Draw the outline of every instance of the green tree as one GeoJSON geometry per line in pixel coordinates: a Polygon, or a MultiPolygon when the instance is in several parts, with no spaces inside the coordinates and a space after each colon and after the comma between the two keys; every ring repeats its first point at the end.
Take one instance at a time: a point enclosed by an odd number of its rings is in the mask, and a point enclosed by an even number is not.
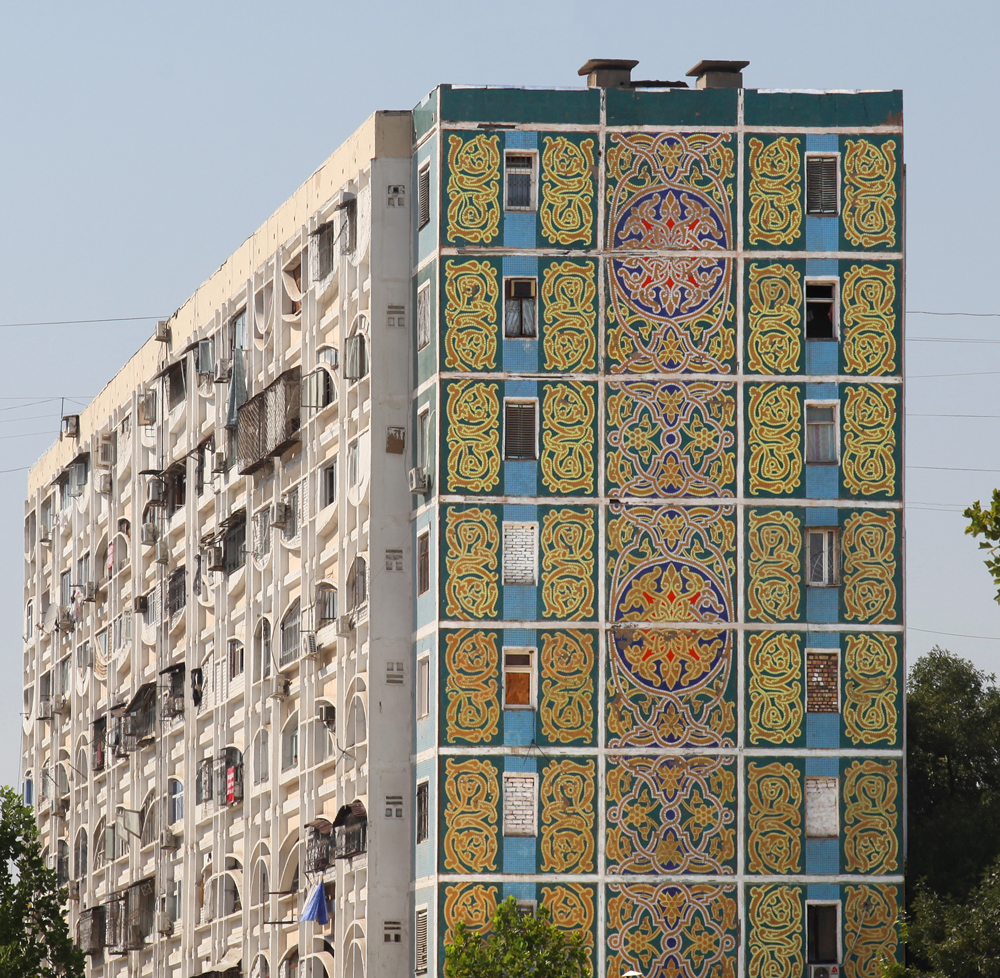
{"type": "Polygon", "coordinates": [[[977,537],[981,535],[986,538],[979,544],[980,549],[989,551],[990,556],[984,563],[998,588],[995,600],[1000,604],[1000,489],[994,489],[990,508],[985,510],[981,508],[980,502],[977,501],[963,512],[963,516],[970,521],[964,533],[977,537]]]}
{"type": "Polygon", "coordinates": [[[589,954],[581,934],[568,934],[551,923],[547,909],[541,906],[534,916],[520,914],[514,897],[510,897],[498,906],[488,930],[482,933],[468,929],[464,924],[459,923],[452,943],[446,947],[445,978],[521,978],[526,975],[535,978],[590,978],[589,954]]]}
{"type": "Polygon", "coordinates": [[[23,804],[14,789],[0,786],[0,978],[84,978],[84,957],[71,940],[65,911],[66,889],[58,889],[56,871],[46,867],[32,810],[23,804]]]}

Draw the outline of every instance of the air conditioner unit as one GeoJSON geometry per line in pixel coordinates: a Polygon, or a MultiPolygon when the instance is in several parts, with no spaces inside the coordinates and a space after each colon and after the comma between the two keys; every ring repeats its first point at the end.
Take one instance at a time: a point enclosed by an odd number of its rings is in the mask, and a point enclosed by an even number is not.
{"type": "Polygon", "coordinates": [[[97,448],[97,466],[105,468],[109,468],[113,465],[114,459],[114,443],[112,439],[105,436],[100,439],[97,448]]]}
{"type": "Polygon", "coordinates": [[[315,634],[311,632],[305,632],[300,635],[301,653],[302,657],[315,658],[319,655],[319,647],[317,644],[315,634]]]}
{"type": "Polygon", "coordinates": [[[169,913],[161,911],[156,913],[156,928],[158,933],[162,935],[172,935],[174,928],[174,922],[169,913]]]}
{"type": "Polygon", "coordinates": [[[840,975],[839,964],[816,964],[808,966],[808,972],[809,978],[839,978],[840,975]]]}
{"type": "Polygon", "coordinates": [[[148,390],[141,397],[138,403],[138,424],[141,426],[154,426],[157,422],[156,390],[148,390]]]}
{"type": "Polygon", "coordinates": [[[286,524],[288,513],[288,507],[282,502],[275,502],[270,506],[269,523],[270,527],[284,528],[286,524]]]}
{"type": "Polygon", "coordinates": [[[169,830],[163,830],[160,834],[160,845],[162,849],[169,850],[177,850],[180,846],[180,839],[169,830]]]}
{"type": "Polygon", "coordinates": [[[155,547],[155,555],[154,559],[157,564],[169,564],[169,549],[165,540],[157,540],[155,547]]]}
{"type": "Polygon", "coordinates": [[[225,571],[225,560],[224,547],[220,545],[209,547],[208,566],[208,571],[225,571]]]}
{"type": "Polygon", "coordinates": [[[219,359],[215,365],[214,382],[220,384],[228,382],[230,377],[230,361],[227,359],[219,359]]]}
{"type": "Polygon", "coordinates": [[[69,606],[61,606],[58,620],[56,626],[57,630],[62,631],[71,631],[75,624],[69,606]]]}
{"type": "Polygon", "coordinates": [[[95,482],[96,491],[101,494],[110,494],[112,490],[112,477],[110,472],[97,472],[95,482]]]}
{"type": "Polygon", "coordinates": [[[52,541],[52,532],[50,527],[41,527],[39,535],[39,543],[45,545],[51,545],[52,541]]]}
{"type": "Polygon", "coordinates": [[[213,474],[218,474],[226,472],[226,457],[224,451],[214,451],[212,470],[213,474]]]}
{"type": "Polygon", "coordinates": [[[140,539],[142,545],[147,546],[151,546],[155,544],[159,537],[159,531],[156,524],[151,522],[141,524],[140,539]]]}
{"type": "Polygon", "coordinates": [[[97,586],[96,582],[87,582],[85,588],[84,601],[94,603],[97,599],[97,586]]]}
{"type": "Polygon", "coordinates": [[[426,493],[429,488],[429,477],[426,469],[420,467],[416,467],[409,470],[408,477],[409,491],[417,493],[426,493]]]}
{"type": "Polygon", "coordinates": [[[68,415],[63,416],[61,420],[61,427],[62,435],[66,437],[79,438],[79,414],[68,415]]]}
{"type": "Polygon", "coordinates": [[[53,710],[58,713],[63,713],[69,710],[70,704],[70,697],[65,694],[56,694],[53,699],[53,710]]]}
{"type": "Polygon", "coordinates": [[[53,812],[58,815],[63,816],[68,812],[69,806],[69,796],[60,796],[53,799],[53,812]]]}
{"type": "Polygon", "coordinates": [[[146,614],[149,606],[149,600],[147,595],[139,595],[133,598],[133,611],[137,614],[146,614]]]}
{"type": "Polygon", "coordinates": [[[354,624],[350,615],[342,615],[337,618],[337,634],[341,636],[349,636],[353,630],[354,624]]]}
{"type": "Polygon", "coordinates": [[[290,692],[290,681],[282,675],[271,677],[271,682],[269,696],[275,698],[282,699],[288,696],[290,692]]]}
{"type": "Polygon", "coordinates": [[[149,505],[160,506],[165,504],[165,487],[163,481],[158,478],[154,478],[147,484],[147,502],[149,505]]]}
{"type": "Polygon", "coordinates": [[[77,880],[70,880],[68,883],[68,898],[74,900],[79,900],[80,896],[80,882],[77,880]]]}
{"type": "Polygon", "coordinates": [[[50,720],[52,716],[52,707],[51,700],[43,697],[39,702],[36,716],[37,720],[50,720]]]}
{"type": "Polygon", "coordinates": [[[331,705],[320,705],[318,713],[318,718],[323,725],[331,726],[335,725],[336,719],[336,708],[331,705]]]}
{"type": "Polygon", "coordinates": [[[167,321],[160,320],[156,323],[154,335],[154,339],[159,342],[164,342],[166,343],[170,341],[170,330],[167,321]]]}

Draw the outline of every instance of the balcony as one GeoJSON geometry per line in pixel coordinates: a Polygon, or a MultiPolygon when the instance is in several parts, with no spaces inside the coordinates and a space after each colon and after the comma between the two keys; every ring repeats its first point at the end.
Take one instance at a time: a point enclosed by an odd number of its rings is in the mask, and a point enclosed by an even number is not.
{"type": "Polygon", "coordinates": [[[332,823],[324,818],[317,818],[306,826],[310,829],[306,842],[306,853],[305,872],[310,873],[322,872],[333,865],[335,846],[335,835],[332,823]]]}
{"type": "Polygon", "coordinates": [[[87,955],[92,955],[100,953],[106,945],[105,910],[105,905],[97,905],[81,912],[77,925],[77,945],[82,952],[87,955]]]}
{"type": "Polygon", "coordinates": [[[137,751],[142,744],[152,739],[155,732],[156,683],[147,683],[142,686],[127,706],[114,708],[111,712],[113,721],[111,736],[111,746],[116,757],[124,757],[128,754],[137,751]]]}
{"type": "Polygon", "coordinates": [[[334,842],[333,859],[342,859],[365,853],[367,849],[367,816],[364,804],[360,800],[356,800],[349,805],[342,806],[333,822],[334,842]]]}
{"type": "Polygon", "coordinates": [[[285,373],[261,392],[239,407],[237,414],[237,467],[241,475],[250,474],[265,465],[272,456],[280,455],[299,438],[301,388],[299,367],[285,373]]]}

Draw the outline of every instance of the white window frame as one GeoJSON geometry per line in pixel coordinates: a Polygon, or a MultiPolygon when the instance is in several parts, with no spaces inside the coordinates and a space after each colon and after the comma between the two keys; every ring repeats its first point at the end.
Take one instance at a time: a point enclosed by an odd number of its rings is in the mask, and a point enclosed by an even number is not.
{"type": "Polygon", "coordinates": [[[416,334],[417,350],[420,351],[430,345],[433,337],[433,318],[431,304],[431,280],[428,280],[418,286],[416,301],[416,334]],[[426,309],[426,321],[422,314],[426,309]]]}
{"type": "Polygon", "coordinates": [[[831,218],[840,216],[842,212],[842,196],[841,153],[837,151],[808,151],[804,154],[803,171],[803,215],[811,217],[831,218]],[[808,162],[810,158],[831,158],[836,160],[836,194],[837,208],[834,214],[811,214],[808,210],[808,162]]]}
{"type": "Polygon", "coordinates": [[[840,463],[840,401],[833,399],[811,399],[804,402],[804,435],[803,458],[807,464],[828,465],[835,465],[840,463]],[[833,458],[828,460],[813,460],[809,458],[809,408],[833,408],[833,458]]]}
{"type": "Polygon", "coordinates": [[[430,404],[428,403],[418,409],[417,416],[416,460],[416,467],[426,471],[429,463],[430,433],[430,404]]]}
{"type": "Polygon", "coordinates": [[[537,710],[537,672],[538,656],[537,649],[533,647],[506,646],[502,647],[502,699],[503,709],[518,710],[537,710]],[[512,705],[507,703],[507,679],[508,673],[529,674],[529,703],[525,705],[512,705]],[[507,653],[518,654],[527,653],[530,657],[530,662],[528,666],[513,666],[508,669],[506,662],[507,653]]]}
{"type": "Polygon", "coordinates": [[[431,669],[429,653],[424,653],[417,656],[416,685],[415,693],[417,718],[421,719],[429,716],[430,712],[431,688],[431,669]]]}
{"type": "Polygon", "coordinates": [[[840,279],[835,276],[812,276],[806,275],[803,280],[803,335],[808,339],[806,332],[809,300],[807,296],[808,285],[832,285],[833,310],[832,318],[833,324],[833,336],[826,341],[840,341],[840,279]]]}
{"type": "Polygon", "coordinates": [[[807,962],[807,968],[829,964],[841,964],[843,952],[842,909],[840,902],[835,900],[826,900],[806,899],[805,904],[805,924],[806,938],[804,951],[807,962]],[[820,962],[812,963],[808,962],[808,910],[809,906],[832,906],[836,908],[836,932],[837,960],[833,962],[820,962]]]}
{"type": "Polygon", "coordinates": [[[839,648],[806,647],[804,655],[804,683],[806,707],[808,711],[809,667],[809,658],[811,654],[835,655],[837,662],[835,690],[836,690],[836,714],[841,713],[842,703],[840,675],[841,658],[839,648]]]}
{"type": "Polygon", "coordinates": [[[418,166],[417,175],[417,230],[420,231],[431,223],[433,215],[433,188],[430,170],[431,160],[427,159],[418,166]],[[427,184],[427,201],[426,214],[422,214],[420,200],[422,181],[426,178],[427,184]]]}
{"type": "Polygon", "coordinates": [[[534,539],[533,570],[533,580],[531,584],[507,584],[506,561],[502,559],[502,581],[505,586],[537,586],[539,581],[539,556],[538,552],[539,534],[539,523],[531,521],[520,521],[512,520],[503,522],[502,554],[506,555],[506,538],[508,531],[508,527],[519,526],[529,526],[533,528],[534,539]]]}
{"type": "Polygon", "coordinates": [[[807,587],[838,587],[840,582],[840,532],[839,527],[805,527],[806,583],[807,587]],[[814,582],[811,578],[812,553],[811,548],[811,534],[823,534],[824,540],[824,558],[823,563],[824,573],[822,582],[814,582]],[[829,579],[827,571],[831,564],[827,556],[830,542],[829,534],[833,534],[832,538],[834,550],[832,563],[833,571],[833,580],[829,579]]]}
{"type": "MultiPolygon", "coordinates": [[[[538,276],[534,275],[512,275],[503,277],[502,331],[503,339],[537,341],[539,337],[538,276]],[[527,281],[528,279],[534,283],[534,294],[531,300],[534,307],[534,335],[528,336],[522,335],[514,337],[508,336],[506,330],[506,311],[508,299],[507,294],[507,288],[508,282],[517,281],[527,281]]],[[[524,300],[518,299],[519,302],[524,300]]]]}
{"type": "Polygon", "coordinates": [[[430,840],[431,832],[431,804],[430,779],[426,777],[418,780],[415,787],[414,796],[414,832],[415,844],[419,845],[430,840]],[[418,801],[421,787],[426,787],[427,808],[426,819],[426,827],[427,833],[424,839],[418,839],[420,815],[418,801]]]}
{"type": "Polygon", "coordinates": [[[414,953],[413,963],[414,973],[419,975],[428,973],[431,956],[430,933],[430,925],[431,921],[428,904],[419,904],[414,907],[414,943],[413,947],[414,953]],[[424,949],[425,959],[421,962],[417,957],[417,939],[418,921],[421,915],[423,916],[425,939],[425,945],[424,949]]]}
{"type": "Polygon", "coordinates": [[[503,773],[503,789],[501,818],[503,822],[501,826],[504,838],[534,838],[538,836],[539,806],[538,793],[539,781],[537,773],[531,772],[512,772],[503,773]],[[532,792],[533,810],[532,808],[532,831],[528,833],[507,834],[506,825],[507,799],[507,782],[516,778],[521,779],[527,779],[533,781],[532,792]]]}
{"type": "MultiPolygon", "coordinates": [[[[536,212],[538,208],[539,157],[537,149],[519,149],[507,148],[504,152],[503,196],[504,200],[504,209],[511,212],[530,213],[536,212]],[[528,206],[511,206],[509,202],[508,159],[512,156],[531,156],[530,181],[530,202],[528,206]]],[[[524,171],[520,168],[515,168],[515,173],[524,171]]]]}
{"type": "Polygon", "coordinates": [[[539,461],[539,453],[540,404],[538,397],[505,397],[503,403],[503,461],[539,461]],[[534,404],[534,459],[512,459],[507,456],[507,431],[506,408],[508,404],[521,405],[534,404]]]}

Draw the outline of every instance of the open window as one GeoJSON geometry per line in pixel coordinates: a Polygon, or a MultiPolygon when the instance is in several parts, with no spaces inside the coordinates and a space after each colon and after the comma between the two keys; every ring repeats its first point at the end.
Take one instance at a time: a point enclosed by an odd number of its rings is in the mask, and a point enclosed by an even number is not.
{"type": "Polygon", "coordinates": [[[536,278],[507,278],[504,284],[505,292],[504,315],[504,335],[508,338],[537,338],[536,295],[536,278]]]}
{"type": "Polygon", "coordinates": [[[837,528],[807,528],[806,533],[807,567],[807,584],[811,586],[836,586],[839,582],[839,532],[837,528]]]}
{"type": "Polygon", "coordinates": [[[809,964],[839,964],[839,903],[815,903],[809,902],[806,907],[807,913],[807,956],[809,964]]]}
{"type": "Polygon", "coordinates": [[[833,280],[823,280],[805,279],[806,321],[806,339],[826,340],[837,339],[837,282],[833,280]]]}

